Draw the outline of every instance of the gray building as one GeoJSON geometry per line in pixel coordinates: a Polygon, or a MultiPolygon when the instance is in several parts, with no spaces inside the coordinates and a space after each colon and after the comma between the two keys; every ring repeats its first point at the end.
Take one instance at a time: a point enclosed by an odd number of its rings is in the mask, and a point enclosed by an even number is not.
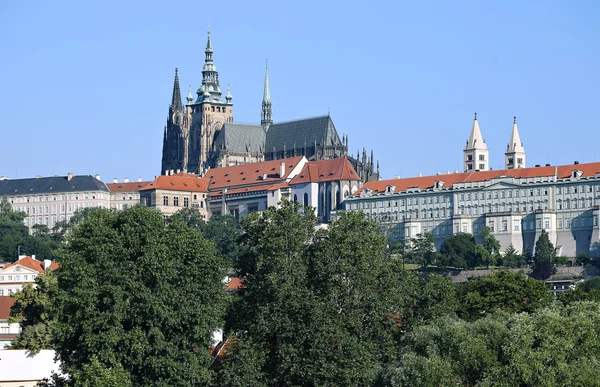
{"type": "Polygon", "coordinates": [[[420,233],[432,232],[438,249],[446,237],[458,232],[472,233],[480,243],[480,233],[486,225],[500,242],[503,250],[511,244],[519,251],[532,251],[543,228],[547,231],[559,254],[574,257],[577,253],[584,252],[596,257],[600,256],[599,216],[600,194],[600,163],[576,164],[527,168],[440,174],[430,176],[368,182],[354,195],[345,201],[345,208],[350,211],[359,210],[388,229],[390,236],[397,239],[410,238],[420,233]]]}
{"type": "Polygon", "coordinates": [[[90,207],[97,207],[110,208],[111,192],[104,183],[100,180],[100,176],[75,176],[70,173],[66,176],[41,177],[21,179],[9,179],[5,177],[0,177],[0,197],[7,197],[12,206],[13,210],[26,212],[27,216],[24,221],[26,226],[31,227],[37,224],[45,225],[51,228],[59,221],[70,220],[72,216],[77,210],[90,207]]]}

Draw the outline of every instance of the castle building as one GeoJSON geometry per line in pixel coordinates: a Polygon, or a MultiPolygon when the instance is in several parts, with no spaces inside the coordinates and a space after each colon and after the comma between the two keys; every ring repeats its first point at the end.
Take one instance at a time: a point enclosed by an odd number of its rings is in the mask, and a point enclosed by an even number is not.
{"type": "Polygon", "coordinates": [[[274,122],[270,89],[268,66],[266,67],[261,111],[260,124],[241,124],[233,121],[233,98],[229,88],[223,102],[219,78],[213,59],[213,49],[209,32],[205,53],[205,61],[202,72],[202,82],[194,97],[189,90],[186,105],[182,104],[178,69],[176,69],[172,96],[167,123],[164,129],[161,173],[166,175],[176,171],[204,175],[208,169],[303,156],[309,161],[324,160],[343,157],[347,157],[363,181],[376,180],[379,174],[372,157],[368,160],[365,149],[361,160],[358,155],[356,159],[348,155],[348,136],[344,135],[340,138],[330,115],[295,120],[284,122],[274,122]]]}
{"type": "Polygon", "coordinates": [[[369,219],[375,220],[388,230],[389,236],[396,239],[412,238],[419,234],[432,232],[437,249],[449,235],[461,232],[472,233],[481,244],[481,233],[485,227],[489,227],[492,234],[499,240],[503,251],[511,244],[516,250],[534,252],[535,244],[542,230],[546,230],[557,249],[557,254],[574,257],[579,253],[587,253],[595,257],[600,257],[600,236],[599,219],[600,197],[600,162],[581,164],[575,162],[570,165],[525,167],[525,153],[514,118],[512,132],[505,156],[506,170],[489,170],[489,153],[475,116],[470,138],[465,149],[465,172],[369,182],[343,203],[347,211],[363,211],[369,219]]]}

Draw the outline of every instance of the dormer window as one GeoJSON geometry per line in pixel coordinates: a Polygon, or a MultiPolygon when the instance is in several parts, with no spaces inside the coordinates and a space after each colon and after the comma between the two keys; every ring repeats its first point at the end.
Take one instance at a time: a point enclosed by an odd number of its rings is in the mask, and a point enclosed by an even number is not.
{"type": "Polygon", "coordinates": [[[396,188],[396,187],[391,185],[387,185],[386,188],[385,193],[391,193],[395,192],[396,188]]]}

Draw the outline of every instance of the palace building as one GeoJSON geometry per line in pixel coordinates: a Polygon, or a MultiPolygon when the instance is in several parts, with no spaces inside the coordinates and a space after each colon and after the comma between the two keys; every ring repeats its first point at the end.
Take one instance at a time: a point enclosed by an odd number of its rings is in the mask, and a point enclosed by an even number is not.
{"type": "Polygon", "coordinates": [[[546,230],[557,249],[557,254],[573,257],[580,253],[587,253],[600,258],[599,210],[600,204],[600,162],[582,164],[575,162],[571,165],[526,167],[524,147],[521,143],[515,117],[505,156],[505,170],[489,170],[489,150],[487,149],[476,116],[464,154],[464,173],[447,173],[428,176],[376,181],[367,183],[344,203],[347,211],[359,210],[364,212],[368,218],[376,221],[387,229],[390,237],[397,239],[411,238],[419,234],[432,232],[438,249],[446,237],[459,232],[472,233],[481,244],[481,231],[487,226],[499,241],[503,251],[511,244],[519,251],[534,252],[535,244],[542,230],[546,230]]]}

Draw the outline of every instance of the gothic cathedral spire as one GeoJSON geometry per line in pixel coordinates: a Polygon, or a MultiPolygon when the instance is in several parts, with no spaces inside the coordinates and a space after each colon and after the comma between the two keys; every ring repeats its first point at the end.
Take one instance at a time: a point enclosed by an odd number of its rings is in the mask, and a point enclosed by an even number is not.
{"type": "Polygon", "coordinates": [[[270,93],[270,87],[268,73],[268,64],[267,62],[265,73],[264,90],[262,103],[261,124],[266,132],[269,128],[269,126],[273,123],[272,114],[272,107],[270,93]]]}
{"type": "Polygon", "coordinates": [[[178,74],[178,68],[175,68],[175,75],[173,89],[171,105],[172,108],[178,110],[183,108],[181,96],[180,86],[178,74]]]}

